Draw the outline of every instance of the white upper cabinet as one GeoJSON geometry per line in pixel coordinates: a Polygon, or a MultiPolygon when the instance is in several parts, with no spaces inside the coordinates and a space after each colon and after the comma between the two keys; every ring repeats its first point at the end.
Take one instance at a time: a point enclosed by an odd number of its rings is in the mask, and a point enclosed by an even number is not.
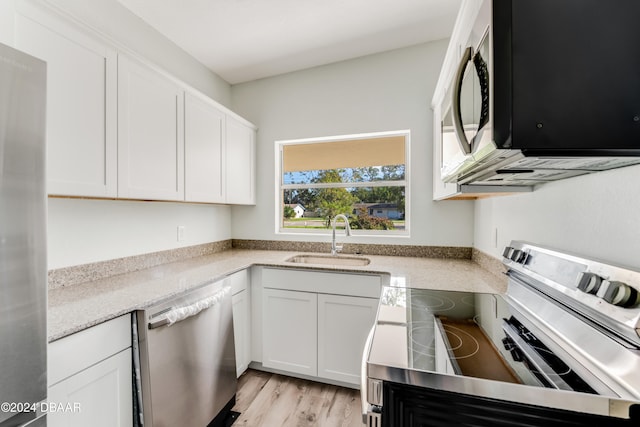
{"type": "Polygon", "coordinates": [[[223,154],[225,131],[225,114],[210,100],[198,95],[187,92],[185,98],[185,200],[190,202],[225,203],[224,169],[223,154]]]}
{"type": "Polygon", "coordinates": [[[230,204],[243,204],[248,205],[255,204],[255,137],[256,133],[253,127],[227,114],[226,125],[226,156],[225,160],[226,168],[226,201],[230,204]]]}
{"type": "Polygon", "coordinates": [[[15,47],[47,62],[47,177],[48,193],[54,195],[102,197],[115,197],[117,193],[116,89],[117,82],[116,66],[116,52],[104,44],[67,24],[48,15],[31,10],[19,11],[15,15],[15,47]]]}
{"type": "Polygon", "coordinates": [[[255,127],[223,106],[113,41],[105,38],[81,22],[73,20],[47,2],[0,0],[0,43],[5,43],[47,62],[47,187],[49,195],[78,197],[181,201],[204,203],[255,204],[255,127]]]}
{"type": "Polygon", "coordinates": [[[118,197],[125,198],[155,200],[184,200],[184,139],[183,90],[172,80],[133,59],[119,54],[118,67],[118,197]]]}

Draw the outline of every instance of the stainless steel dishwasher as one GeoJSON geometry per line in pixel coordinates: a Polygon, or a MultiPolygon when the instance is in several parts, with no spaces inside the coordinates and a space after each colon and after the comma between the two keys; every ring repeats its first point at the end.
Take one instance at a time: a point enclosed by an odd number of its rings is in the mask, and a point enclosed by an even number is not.
{"type": "Polygon", "coordinates": [[[138,348],[139,360],[137,375],[139,412],[138,424],[151,427],[199,427],[223,425],[225,419],[234,405],[237,386],[231,292],[230,286],[226,279],[202,286],[165,301],[143,311],[137,311],[134,333],[137,337],[138,348]]]}

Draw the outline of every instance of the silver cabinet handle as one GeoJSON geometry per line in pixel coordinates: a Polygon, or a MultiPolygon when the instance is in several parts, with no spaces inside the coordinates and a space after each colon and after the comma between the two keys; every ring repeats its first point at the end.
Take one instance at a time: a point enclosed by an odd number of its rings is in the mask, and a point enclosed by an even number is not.
{"type": "Polygon", "coordinates": [[[461,149],[464,154],[471,154],[471,146],[464,132],[464,126],[462,122],[460,101],[463,76],[468,63],[471,61],[473,55],[473,51],[472,47],[467,47],[464,52],[457,70],[454,82],[452,105],[454,130],[457,137],[456,138],[461,149]]]}
{"type": "Polygon", "coordinates": [[[148,323],[148,328],[153,329],[165,326],[170,326],[200,313],[200,312],[218,304],[230,291],[230,287],[226,287],[213,295],[186,306],[172,308],[157,319],[153,320],[148,323]]]}

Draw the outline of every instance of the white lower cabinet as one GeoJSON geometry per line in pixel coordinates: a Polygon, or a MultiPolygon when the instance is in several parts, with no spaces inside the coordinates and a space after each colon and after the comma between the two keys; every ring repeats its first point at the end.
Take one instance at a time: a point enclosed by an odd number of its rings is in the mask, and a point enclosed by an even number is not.
{"type": "Polygon", "coordinates": [[[263,367],[285,370],[291,372],[313,376],[317,376],[317,294],[313,293],[274,289],[263,289],[263,367]]]}
{"type": "Polygon", "coordinates": [[[360,386],[360,368],[362,351],[368,334],[375,320],[381,286],[381,277],[373,275],[349,274],[264,268],[262,272],[262,367],[312,376],[356,386],[360,386]]]}
{"type": "Polygon", "coordinates": [[[52,427],[82,427],[86,426],[105,427],[129,427],[133,425],[132,388],[131,315],[126,315],[61,339],[50,344],[48,348],[48,405],[47,426],[52,427]]]}
{"type": "Polygon", "coordinates": [[[245,372],[251,361],[251,302],[249,282],[249,270],[246,269],[233,274],[228,277],[232,290],[233,320],[235,349],[236,365],[236,372],[238,377],[245,372]]]}
{"type": "Polygon", "coordinates": [[[49,427],[63,426],[68,427],[83,427],[87,426],[102,427],[119,427],[132,426],[131,356],[131,349],[129,348],[94,365],[64,380],[49,388],[48,392],[49,412],[47,416],[49,427]]]}
{"type": "Polygon", "coordinates": [[[378,299],[336,295],[318,294],[318,376],[334,380],[360,385],[361,356],[367,335],[375,321],[378,302],[378,299]]]}

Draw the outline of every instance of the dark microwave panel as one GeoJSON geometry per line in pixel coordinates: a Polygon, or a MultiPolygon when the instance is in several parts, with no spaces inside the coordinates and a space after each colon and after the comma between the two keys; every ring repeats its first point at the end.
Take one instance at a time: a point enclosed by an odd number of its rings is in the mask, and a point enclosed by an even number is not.
{"type": "Polygon", "coordinates": [[[499,148],[521,149],[526,156],[547,155],[598,156],[604,155],[640,156],[640,0],[513,0],[493,2],[494,72],[494,141],[499,148]]]}

